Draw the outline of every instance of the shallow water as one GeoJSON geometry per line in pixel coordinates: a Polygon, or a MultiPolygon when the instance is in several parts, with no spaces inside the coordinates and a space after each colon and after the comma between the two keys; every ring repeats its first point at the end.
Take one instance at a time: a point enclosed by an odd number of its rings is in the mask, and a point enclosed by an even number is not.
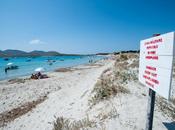
{"type": "Polygon", "coordinates": [[[99,60],[103,58],[102,56],[48,56],[43,56],[41,57],[36,57],[32,58],[24,57],[8,58],[10,59],[7,61],[4,60],[4,58],[0,58],[0,80],[9,79],[21,76],[29,75],[33,73],[34,73],[35,69],[39,67],[43,67],[44,68],[46,72],[55,70],[56,68],[69,67],[73,66],[78,65],[84,64],[89,62],[89,60],[91,60],[95,61],[99,60]],[[13,70],[8,70],[7,75],[5,72],[5,68],[6,68],[8,63],[13,63],[13,65],[15,65],[19,66],[19,69],[13,70]],[[48,62],[49,60],[53,61],[54,60],[56,62],[52,62],[54,64],[50,65],[48,64],[51,62],[48,62]]]}

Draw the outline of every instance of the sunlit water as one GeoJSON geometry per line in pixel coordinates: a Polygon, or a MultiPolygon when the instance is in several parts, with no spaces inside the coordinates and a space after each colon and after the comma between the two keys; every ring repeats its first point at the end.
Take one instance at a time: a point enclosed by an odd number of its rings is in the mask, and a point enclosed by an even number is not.
{"type": "Polygon", "coordinates": [[[34,73],[35,69],[39,67],[43,67],[44,68],[46,72],[55,70],[56,68],[69,67],[77,65],[85,64],[89,62],[89,60],[91,60],[95,61],[99,60],[103,58],[102,56],[52,56],[48,57],[44,56],[43,57],[39,57],[31,58],[25,57],[9,58],[9,60],[7,61],[4,60],[4,58],[0,58],[0,80],[9,79],[10,79],[21,76],[29,75],[33,73],[34,73]],[[6,72],[5,74],[5,66],[6,68],[8,63],[13,63],[13,65],[15,65],[19,66],[19,69],[13,70],[8,70],[7,74],[6,72]],[[55,60],[52,65],[49,65],[48,59],[49,60],[55,60]],[[29,61],[30,60],[32,61],[29,61]]]}

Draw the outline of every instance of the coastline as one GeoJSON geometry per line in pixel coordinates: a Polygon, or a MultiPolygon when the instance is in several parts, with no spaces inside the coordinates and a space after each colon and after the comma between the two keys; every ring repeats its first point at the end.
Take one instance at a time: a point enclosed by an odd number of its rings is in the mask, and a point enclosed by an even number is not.
{"type": "MultiPolygon", "coordinates": [[[[27,80],[24,82],[8,83],[3,85],[0,89],[1,94],[0,97],[0,129],[5,130],[15,130],[13,129],[22,130],[29,130],[33,129],[37,130],[41,130],[45,129],[50,130],[63,130],[56,127],[59,123],[67,128],[67,124],[71,128],[84,128],[90,130],[115,130],[113,129],[121,130],[125,129],[134,130],[140,130],[145,128],[148,91],[148,88],[141,85],[138,81],[137,74],[138,76],[138,54],[127,53],[129,54],[119,54],[99,61],[95,63],[76,66],[62,69],[56,72],[51,72],[47,73],[50,78],[37,80],[27,80]]],[[[166,130],[167,125],[174,127],[172,123],[175,118],[175,103],[168,102],[164,99],[160,98],[160,96],[156,95],[155,113],[154,122],[154,128],[161,130],[166,130]]],[[[175,95],[172,96],[175,100],[175,95]]],[[[175,82],[173,78],[173,83],[175,82]]],[[[173,84],[174,89],[175,85],[173,84]]]]}
{"type": "MultiPolygon", "coordinates": [[[[81,65],[88,64],[88,57],[83,58],[75,57],[68,59],[63,59],[63,62],[60,57],[62,57],[63,56],[55,57],[51,57],[49,58],[53,58],[54,64],[50,65],[48,65],[48,57],[45,56],[36,57],[38,58],[42,58],[44,57],[46,59],[39,59],[39,62],[37,61],[26,62],[25,59],[22,59],[23,60],[21,64],[19,61],[20,60],[19,58],[18,61],[11,61],[2,63],[3,65],[1,69],[0,82],[4,80],[9,80],[17,78],[21,78],[26,76],[33,75],[31,74],[36,72],[34,71],[37,67],[41,67],[45,69],[45,73],[52,72],[56,70],[54,69],[62,68],[73,67],[81,65]],[[13,63],[18,66],[19,66],[19,69],[13,71],[6,74],[5,73],[3,70],[3,69],[7,63],[13,63]],[[25,67],[23,66],[27,66],[30,68],[23,68],[25,67]],[[67,60],[70,60],[69,63],[68,64],[67,60]],[[73,61],[70,61],[72,60],[73,58],[73,61]],[[34,64],[35,66],[35,67],[33,66],[34,64]],[[16,64],[14,63],[17,62],[16,64]],[[58,59],[59,58],[61,59],[58,59]],[[77,60],[74,60],[75,59],[77,60]],[[81,59],[83,60],[80,60],[81,59]],[[24,72],[23,70],[24,69],[24,72]]],[[[106,56],[99,56],[92,60],[94,60],[94,62],[98,61],[104,58],[106,56]]],[[[71,58],[72,56],[72,55],[70,56],[71,58]]],[[[65,56],[68,57],[70,57],[69,56],[65,56]]],[[[22,57],[17,57],[20,58],[22,57]]]]}
{"type": "MultiPolygon", "coordinates": [[[[71,86],[71,89],[75,89],[73,85],[75,85],[75,87],[79,87],[83,84],[79,81],[89,82],[89,85],[92,86],[94,85],[93,82],[95,83],[98,78],[102,72],[107,66],[111,65],[111,62],[108,63],[106,60],[100,60],[95,63],[91,64],[87,64],[75,66],[73,67],[68,67],[73,70],[72,71],[64,72],[49,72],[45,73],[51,78],[36,80],[28,79],[28,77],[29,76],[25,76],[18,78],[21,79],[27,79],[23,82],[17,82],[11,83],[6,80],[0,81],[0,93],[1,91],[0,100],[0,106],[1,106],[0,110],[0,114],[9,112],[15,108],[21,107],[22,106],[27,103],[36,101],[39,99],[43,99],[41,98],[46,97],[48,98],[44,98],[48,100],[50,96],[54,93],[59,93],[59,91],[69,89],[71,86]],[[91,79],[87,79],[87,75],[89,78],[91,79]]],[[[26,116],[24,112],[25,115],[21,115],[21,117],[26,116]]],[[[4,122],[5,124],[9,124],[10,123],[4,122]]],[[[3,125],[2,123],[1,121],[1,125],[3,125]]],[[[31,113],[31,111],[28,112],[31,113]]],[[[15,126],[18,127],[20,126],[15,126]]]]}

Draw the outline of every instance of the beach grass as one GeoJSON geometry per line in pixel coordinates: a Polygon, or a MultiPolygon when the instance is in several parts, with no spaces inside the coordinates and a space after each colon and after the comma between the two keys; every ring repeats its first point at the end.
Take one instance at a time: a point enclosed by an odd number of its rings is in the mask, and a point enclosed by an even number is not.
{"type": "Polygon", "coordinates": [[[91,121],[88,116],[86,118],[79,120],[72,120],[62,117],[58,117],[56,121],[54,122],[54,126],[53,130],[80,130],[87,129],[93,127],[97,126],[96,125],[95,121],[91,121]]]}
{"type": "Polygon", "coordinates": [[[39,104],[46,100],[47,96],[42,96],[44,97],[41,97],[38,99],[34,101],[28,102],[20,106],[9,111],[3,112],[5,113],[0,113],[0,127],[4,126],[9,122],[10,122],[23,115],[27,113],[37,106],[39,104]]]}

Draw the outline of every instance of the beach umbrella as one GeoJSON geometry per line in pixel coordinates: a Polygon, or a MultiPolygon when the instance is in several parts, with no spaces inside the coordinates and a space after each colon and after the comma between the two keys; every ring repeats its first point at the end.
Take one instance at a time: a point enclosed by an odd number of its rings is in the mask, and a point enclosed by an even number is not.
{"type": "Polygon", "coordinates": [[[35,71],[36,72],[42,72],[46,70],[42,67],[38,67],[40,68],[36,68],[35,71]]]}
{"type": "Polygon", "coordinates": [[[9,66],[13,64],[14,63],[8,63],[7,66],[9,66]]]}

